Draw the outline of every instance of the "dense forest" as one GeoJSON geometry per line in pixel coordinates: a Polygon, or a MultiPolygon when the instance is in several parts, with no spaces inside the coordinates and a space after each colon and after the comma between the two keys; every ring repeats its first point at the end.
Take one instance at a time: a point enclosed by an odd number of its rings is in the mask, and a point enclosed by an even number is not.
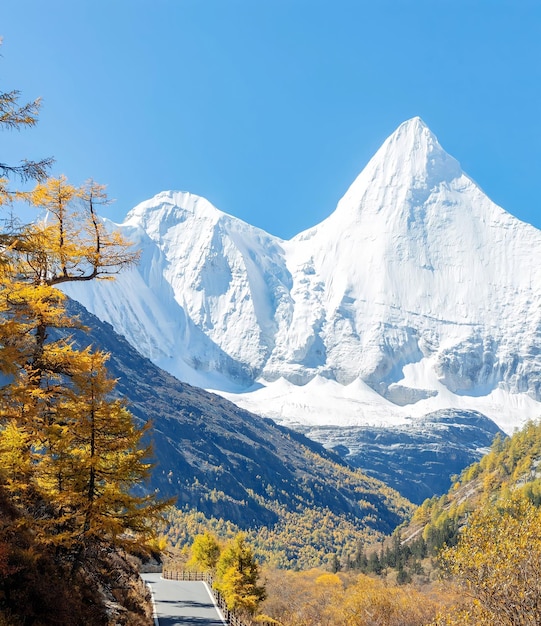
{"type": "MultiPolygon", "coordinates": [[[[325,488],[324,484],[312,484],[307,481],[303,498],[298,497],[295,508],[288,506],[280,499],[279,494],[266,493],[262,495],[252,492],[253,498],[275,513],[275,522],[270,524],[255,524],[245,527],[219,517],[205,515],[201,510],[192,507],[172,508],[167,512],[167,530],[163,537],[174,552],[190,546],[196,536],[207,531],[214,532],[223,539],[230,539],[241,531],[245,533],[259,560],[278,568],[291,569],[305,569],[315,567],[332,567],[335,562],[342,563],[352,559],[358,550],[358,544],[374,544],[383,541],[386,535],[381,529],[384,520],[379,518],[381,509],[379,501],[383,495],[391,511],[395,510],[397,520],[410,517],[414,509],[412,505],[393,491],[373,479],[368,479],[357,470],[317,457],[318,467],[329,485],[340,484],[343,491],[348,490],[352,511],[349,515],[333,511],[330,507],[316,506],[310,491],[325,488]]],[[[220,501],[225,496],[216,490],[208,496],[220,501]]],[[[314,456],[309,450],[304,450],[305,455],[314,456]]],[[[302,443],[298,443],[299,451],[303,451],[302,443]]],[[[387,534],[397,525],[396,521],[387,534]]]]}
{"type": "MultiPolygon", "coordinates": [[[[268,531],[262,539],[255,533],[241,534],[243,543],[248,546],[250,559],[261,564],[251,584],[264,586],[265,591],[249,607],[249,615],[284,626],[423,626],[524,625],[541,623],[541,515],[540,502],[541,424],[529,422],[510,438],[496,438],[490,452],[455,478],[454,485],[448,494],[428,500],[417,509],[412,519],[384,541],[364,543],[360,538],[355,553],[339,553],[335,547],[342,545],[341,528],[328,535],[321,551],[328,553],[323,567],[295,567],[282,561],[283,539],[268,531]]],[[[238,540],[239,532],[233,525],[216,519],[208,520],[199,513],[178,511],[170,514],[166,532],[170,536],[167,568],[216,570],[221,550],[238,540]]],[[[326,524],[316,513],[305,526],[300,526],[297,536],[288,535],[290,541],[316,545],[326,524]]]]}

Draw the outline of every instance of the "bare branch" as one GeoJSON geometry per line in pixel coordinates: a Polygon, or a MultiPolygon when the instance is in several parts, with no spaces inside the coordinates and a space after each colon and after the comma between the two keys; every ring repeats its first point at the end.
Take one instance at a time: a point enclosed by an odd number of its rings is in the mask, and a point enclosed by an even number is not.
{"type": "Polygon", "coordinates": [[[24,182],[29,180],[44,181],[47,177],[47,171],[54,162],[54,158],[50,157],[39,161],[31,161],[25,160],[18,166],[10,166],[0,162],[0,176],[10,177],[10,175],[14,175],[24,182]]]}

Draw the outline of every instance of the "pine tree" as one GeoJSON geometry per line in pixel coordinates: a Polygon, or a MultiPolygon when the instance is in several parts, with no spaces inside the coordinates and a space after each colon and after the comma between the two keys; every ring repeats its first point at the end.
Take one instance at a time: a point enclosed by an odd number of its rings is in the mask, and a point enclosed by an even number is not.
{"type": "MultiPolygon", "coordinates": [[[[0,128],[19,130],[24,127],[30,127],[36,124],[41,103],[40,98],[23,104],[19,104],[20,92],[16,90],[8,92],[0,92],[0,128]]],[[[38,161],[25,160],[20,165],[9,165],[0,161],[0,204],[11,197],[11,193],[7,189],[6,184],[9,177],[16,176],[24,181],[31,180],[44,180],[47,175],[47,171],[53,162],[53,158],[48,158],[38,161]]]]}

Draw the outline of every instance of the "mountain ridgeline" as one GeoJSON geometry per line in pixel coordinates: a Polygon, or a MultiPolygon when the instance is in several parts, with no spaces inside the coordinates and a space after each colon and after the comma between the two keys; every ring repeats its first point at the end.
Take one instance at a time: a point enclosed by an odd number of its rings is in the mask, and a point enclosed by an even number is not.
{"type": "Polygon", "coordinates": [[[498,431],[510,431],[540,414],[541,354],[541,270],[535,260],[541,250],[541,233],[495,205],[461,169],[419,117],[403,123],[384,143],[326,220],[286,242],[219,210],[202,198],[186,192],[163,192],[132,209],[119,229],[142,253],[140,264],[111,282],[66,285],[65,292],[123,335],[141,354],[182,381],[218,393],[244,409],[300,431],[372,475],[383,479],[415,503],[448,489],[451,476],[480,457],[498,431]]]}
{"type": "Polygon", "coordinates": [[[485,414],[507,432],[539,413],[541,394],[541,269],[536,260],[541,252],[541,232],[496,206],[461,169],[459,163],[445,152],[434,135],[418,117],[403,123],[384,143],[326,220],[286,242],[220,211],[203,198],[184,192],[164,192],[132,209],[119,229],[142,250],[141,264],[112,283],[70,285],[65,291],[127,338],[143,354],[181,380],[222,393],[244,408],[294,426],[326,426],[397,425],[441,409],[475,410],[485,414]]]}

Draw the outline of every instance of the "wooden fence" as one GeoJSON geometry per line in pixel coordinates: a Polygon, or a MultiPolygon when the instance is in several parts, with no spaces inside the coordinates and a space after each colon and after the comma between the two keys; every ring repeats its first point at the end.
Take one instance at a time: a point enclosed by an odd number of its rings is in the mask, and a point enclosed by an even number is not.
{"type": "Polygon", "coordinates": [[[176,571],[162,570],[162,576],[164,579],[182,581],[202,581],[206,582],[211,586],[213,582],[213,578],[211,574],[206,572],[182,571],[176,571]]]}
{"type": "Polygon", "coordinates": [[[238,616],[227,608],[225,601],[222,595],[217,591],[213,587],[214,578],[210,573],[206,572],[180,571],[165,570],[165,568],[162,573],[162,577],[169,580],[186,581],[202,581],[208,584],[213,594],[217,604],[221,610],[227,622],[230,626],[272,626],[271,622],[258,622],[255,624],[251,621],[248,622],[238,616]]]}

